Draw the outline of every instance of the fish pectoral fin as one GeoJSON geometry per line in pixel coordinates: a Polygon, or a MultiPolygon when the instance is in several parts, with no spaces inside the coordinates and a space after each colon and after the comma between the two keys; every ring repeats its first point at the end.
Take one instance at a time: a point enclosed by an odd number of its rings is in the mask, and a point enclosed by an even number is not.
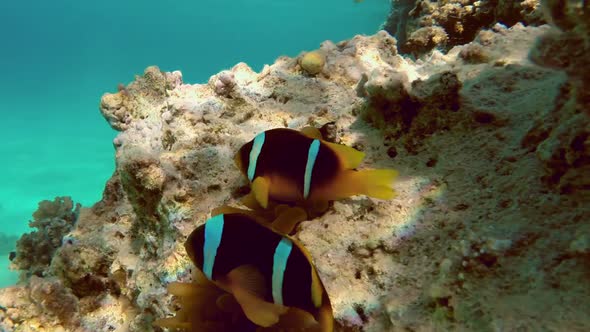
{"type": "Polygon", "coordinates": [[[265,285],[265,280],[262,274],[255,266],[251,265],[242,265],[236,268],[235,268],[228,273],[228,278],[230,282],[230,288],[236,286],[247,291],[255,296],[261,298],[265,297],[267,291],[265,285]]]}
{"type": "Polygon", "coordinates": [[[231,313],[236,311],[240,311],[238,310],[237,309],[239,305],[236,300],[235,297],[230,294],[226,293],[217,298],[216,300],[216,304],[218,308],[222,311],[227,313],[231,313]]]}
{"type": "Polygon", "coordinates": [[[162,328],[177,329],[190,329],[192,325],[188,322],[184,321],[178,317],[170,317],[168,318],[164,318],[158,319],[153,322],[153,324],[162,328]]]}
{"type": "Polygon", "coordinates": [[[279,321],[279,317],[287,311],[286,307],[265,301],[266,290],[264,277],[258,269],[251,265],[242,265],[232,270],[228,275],[230,286],[232,293],[241,307],[245,314],[251,321],[260,326],[267,327],[275,324],[279,321]]]}
{"type": "Polygon", "coordinates": [[[193,281],[193,283],[194,283],[200,286],[208,287],[213,288],[217,287],[212,281],[208,279],[204,273],[199,269],[193,269],[192,275],[193,281]]]}
{"type": "Polygon", "coordinates": [[[322,139],[322,135],[319,129],[316,128],[311,126],[309,126],[302,128],[300,131],[302,134],[310,138],[317,139],[322,139]]]}
{"type": "Polygon", "coordinates": [[[249,320],[258,325],[264,327],[268,327],[276,324],[279,320],[281,315],[285,313],[288,309],[287,307],[268,302],[237,286],[231,290],[232,291],[237,301],[240,305],[246,316],[249,320]]]}
{"type": "Polygon", "coordinates": [[[305,210],[299,207],[290,207],[282,205],[275,209],[276,219],[272,223],[272,228],[278,232],[282,234],[289,234],[293,231],[297,224],[303,221],[307,220],[307,214],[305,210]]]}
{"type": "Polygon", "coordinates": [[[294,307],[289,307],[288,312],[281,316],[277,327],[286,327],[291,328],[294,330],[300,331],[302,330],[310,332],[324,332],[319,329],[319,324],[315,317],[310,313],[301,309],[294,307]]]}
{"type": "Polygon", "coordinates": [[[335,152],[343,163],[344,168],[348,169],[352,169],[357,168],[365,157],[365,153],[357,150],[351,147],[345,145],[328,142],[324,142],[327,146],[335,152]]]}
{"type": "Polygon", "coordinates": [[[268,302],[263,299],[266,292],[263,275],[254,267],[250,265],[243,265],[231,271],[228,276],[232,293],[247,317],[254,323],[263,327],[267,327],[276,324],[279,320],[280,316],[286,312],[288,308],[283,306],[268,302]]]}
{"type": "Polygon", "coordinates": [[[270,182],[267,178],[263,177],[257,177],[253,182],[251,187],[257,202],[264,208],[268,207],[269,192],[270,182]]]}

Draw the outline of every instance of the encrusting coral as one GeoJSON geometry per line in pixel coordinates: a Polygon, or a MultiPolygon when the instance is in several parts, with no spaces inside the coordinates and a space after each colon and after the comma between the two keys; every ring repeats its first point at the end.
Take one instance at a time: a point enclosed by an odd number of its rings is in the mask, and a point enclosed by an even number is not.
{"type": "MultiPolygon", "coordinates": [[[[234,153],[258,133],[273,128],[324,127],[331,140],[365,152],[365,166],[397,169],[402,176],[396,185],[397,198],[388,202],[360,196],[334,202],[322,216],[296,224],[294,238],[307,247],[332,303],[336,331],[529,330],[581,331],[590,329],[588,275],[590,205],[587,182],[587,51],[587,12],[580,1],[554,2],[545,7],[559,30],[552,26],[528,27],[518,23],[509,28],[497,23],[494,15],[486,16],[489,30],[463,25],[465,33],[445,29],[453,46],[444,53],[437,50],[416,61],[398,54],[396,39],[382,31],[372,36],[359,36],[337,43],[326,41],[319,48],[327,61],[319,75],[304,75],[297,58],[281,57],[257,74],[242,62],[206,84],[184,84],[180,72],[164,73],[154,66],[115,93],[103,95],[100,112],[119,133],[114,142],[118,167],[105,188],[103,199],[91,208],[80,208],[77,221],[64,232],[50,260],[24,255],[22,283],[0,290],[0,328],[9,331],[162,331],[153,321],[175,314],[186,290],[175,289],[175,283],[194,283],[192,264],[181,244],[192,231],[208,219],[213,208],[225,205],[236,206],[248,190],[248,183],[233,164],[234,153]],[[57,306],[56,296],[64,300],[62,309],[57,306]],[[568,9],[559,16],[556,8],[568,9]]],[[[221,315],[224,323],[235,313],[232,299],[217,292],[212,315],[221,315]]],[[[503,14],[508,2],[485,2],[480,5],[503,14]]],[[[468,9],[453,1],[445,10],[468,9]]],[[[27,246],[26,251],[34,254],[36,248],[27,246]]]]}
{"type": "Polygon", "coordinates": [[[311,75],[315,75],[321,72],[326,62],[325,57],[323,54],[317,51],[314,51],[305,53],[299,60],[299,63],[302,69],[307,73],[311,75]]]}

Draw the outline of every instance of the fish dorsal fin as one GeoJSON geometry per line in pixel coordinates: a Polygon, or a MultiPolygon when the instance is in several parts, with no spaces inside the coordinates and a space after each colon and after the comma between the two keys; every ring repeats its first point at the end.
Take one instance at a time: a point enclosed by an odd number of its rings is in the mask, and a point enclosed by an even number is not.
{"type": "Polygon", "coordinates": [[[247,318],[257,325],[264,327],[268,327],[276,324],[279,320],[281,315],[285,313],[289,308],[265,301],[264,298],[266,292],[263,275],[254,267],[250,265],[243,265],[231,271],[228,275],[230,282],[230,286],[232,293],[241,307],[247,318]]]}
{"type": "Polygon", "coordinates": [[[272,228],[276,231],[282,234],[290,234],[293,230],[297,224],[307,219],[307,214],[305,210],[299,207],[290,207],[286,205],[280,205],[275,209],[276,219],[272,223],[272,228]]]}
{"type": "Polygon", "coordinates": [[[312,301],[316,307],[320,307],[322,303],[322,297],[324,290],[321,282],[317,273],[317,270],[312,265],[311,274],[312,279],[311,288],[311,293],[312,301]]]}
{"type": "Polygon", "coordinates": [[[211,210],[211,212],[210,212],[212,217],[217,215],[235,213],[239,213],[243,210],[241,209],[232,207],[228,205],[222,205],[211,210]]]}
{"type": "Polygon", "coordinates": [[[345,145],[328,142],[322,142],[325,144],[337,154],[342,162],[345,169],[352,169],[357,168],[365,157],[365,153],[357,150],[351,147],[345,145]]]}
{"type": "Polygon", "coordinates": [[[262,211],[255,211],[239,208],[234,207],[227,205],[222,205],[222,206],[215,208],[211,211],[211,217],[222,214],[226,215],[233,214],[237,214],[245,216],[250,218],[263,225],[268,226],[270,222],[274,216],[270,213],[265,213],[262,211]]]}
{"type": "Polygon", "coordinates": [[[322,305],[319,310],[318,314],[317,319],[323,332],[334,332],[334,319],[332,307],[327,292],[324,292],[324,296],[323,298],[322,305]]]}
{"type": "Polygon", "coordinates": [[[310,138],[315,139],[322,139],[322,135],[319,129],[316,128],[311,126],[309,126],[302,128],[300,131],[302,134],[310,138]]]}
{"type": "Polygon", "coordinates": [[[267,178],[263,177],[257,177],[253,182],[251,187],[255,197],[257,201],[263,208],[267,208],[268,204],[268,200],[269,192],[270,182],[267,178]]]}

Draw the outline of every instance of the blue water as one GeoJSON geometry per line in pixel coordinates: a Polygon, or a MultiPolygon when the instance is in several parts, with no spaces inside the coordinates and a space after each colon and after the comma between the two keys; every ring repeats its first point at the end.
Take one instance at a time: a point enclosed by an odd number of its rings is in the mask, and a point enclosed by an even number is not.
{"type": "MultiPolygon", "coordinates": [[[[390,0],[366,0],[359,4],[350,0],[218,0],[200,1],[106,0],[98,1],[60,0],[48,1],[33,0],[29,1],[0,1],[0,144],[0,241],[9,242],[24,232],[29,232],[28,221],[40,200],[67,195],[88,207],[100,199],[105,182],[114,170],[112,139],[115,135],[98,112],[99,97],[105,92],[115,92],[118,83],[127,83],[148,66],[155,65],[166,71],[182,70],[185,82],[204,83],[212,75],[241,61],[246,62],[257,71],[281,55],[295,56],[302,50],[316,49],[325,39],[336,41],[350,38],[356,34],[373,34],[387,17],[390,0]]],[[[16,282],[16,273],[8,271],[8,254],[13,246],[4,244],[0,249],[0,287],[16,282]]]]}

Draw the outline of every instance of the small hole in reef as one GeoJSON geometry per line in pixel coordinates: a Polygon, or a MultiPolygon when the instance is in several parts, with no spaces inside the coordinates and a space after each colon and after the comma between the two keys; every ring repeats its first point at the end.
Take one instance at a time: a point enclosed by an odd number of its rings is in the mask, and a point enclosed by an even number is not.
{"type": "Polygon", "coordinates": [[[395,158],[398,154],[397,150],[394,146],[388,148],[387,153],[390,158],[395,158]]]}
{"type": "Polygon", "coordinates": [[[449,305],[449,303],[450,297],[440,297],[442,298],[437,298],[436,301],[438,305],[444,307],[448,307],[449,305]]]}
{"type": "Polygon", "coordinates": [[[366,150],[365,149],[365,148],[364,144],[360,142],[355,142],[357,143],[354,143],[352,147],[357,150],[362,151],[366,150]]]}
{"type": "Polygon", "coordinates": [[[207,188],[207,192],[218,191],[222,190],[221,189],[221,185],[217,184],[212,184],[214,185],[209,185],[207,188]]]}
{"type": "Polygon", "coordinates": [[[248,185],[243,185],[245,186],[241,186],[234,189],[231,193],[232,198],[236,198],[244,196],[250,192],[250,189],[248,185]]]}
{"type": "Polygon", "coordinates": [[[363,322],[366,323],[368,320],[368,318],[365,312],[364,313],[364,308],[359,304],[354,304],[353,307],[354,309],[357,313],[363,322]]]}

